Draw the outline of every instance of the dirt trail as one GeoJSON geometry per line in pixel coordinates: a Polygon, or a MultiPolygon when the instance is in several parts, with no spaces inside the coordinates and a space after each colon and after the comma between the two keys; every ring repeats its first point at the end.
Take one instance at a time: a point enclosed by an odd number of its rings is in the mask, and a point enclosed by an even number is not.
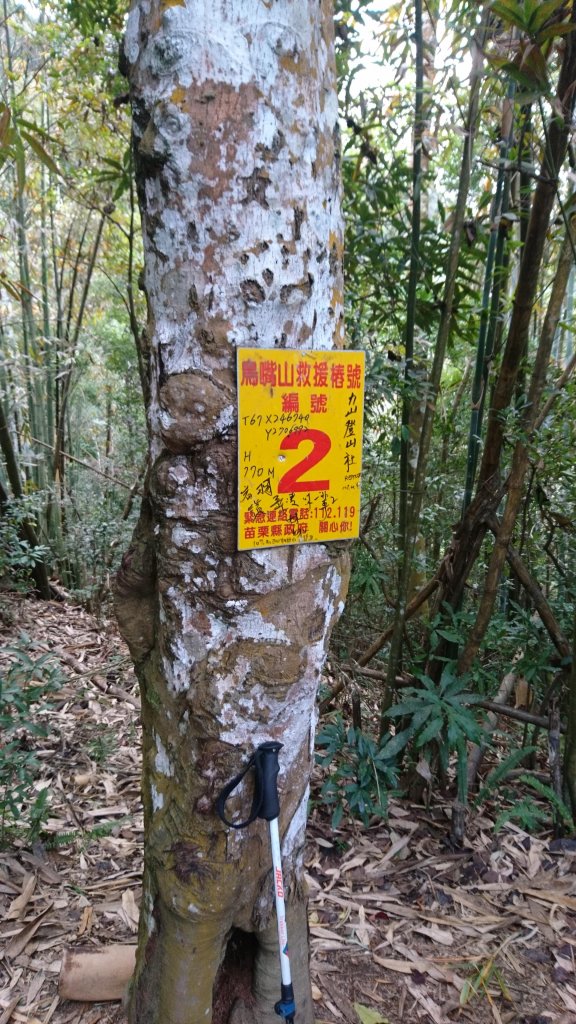
{"type": "MultiPolygon", "coordinates": [[[[491,819],[477,815],[471,822],[467,849],[452,852],[446,844],[449,810],[440,804],[428,809],[396,801],[387,824],[364,829],[351,825],[333,832],[322,806],[312,810],[306,865],[310,890],[314,995],[317,1024],[359,1024],[472,1021],[476,1024],[576,1024],[576,842],[532,837],[512,826],[495,836],[491,819]]],[[[125,1019],[119,1004],[79,1004],[58,999],[57,981],[64,948],[135,942],[140,894],[142,819],[139,798],[139,723],[137,686],[126,651],[112,622],[99,622],[76,606],[0,596],[0,672],[14,656],[7,648],[23,645],[33,661],[50,652],[60,660],[63,682],[51,709],[38,712],[48,729],[48,737],[30,737],[42,766],[38,787],[49,787],[50,810],[42,841],[31,844],[16,836],[0,855],[0,1024],[121,1024],[125,1019]]]]}

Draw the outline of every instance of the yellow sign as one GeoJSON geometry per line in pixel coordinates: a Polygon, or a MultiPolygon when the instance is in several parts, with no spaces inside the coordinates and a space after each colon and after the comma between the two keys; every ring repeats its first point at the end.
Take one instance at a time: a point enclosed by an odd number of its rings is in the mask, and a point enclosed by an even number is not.
{"type": "Polygon", "coordinates": [[[238,549],[248,549],[306,542],[322,542],[351,539],[359,535],[364,379],[364,353],[348,351],[308,351],[249,348],[240,348],[238,352],[239,450],[239,494],[238,549]]]}

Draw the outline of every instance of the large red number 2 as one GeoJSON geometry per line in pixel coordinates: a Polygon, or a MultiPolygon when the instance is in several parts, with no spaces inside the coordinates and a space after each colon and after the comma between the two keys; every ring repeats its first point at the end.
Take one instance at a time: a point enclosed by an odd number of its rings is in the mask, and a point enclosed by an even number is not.
{"type": "Polygon", "coordinates": [[[313,445],[312,450],[281,477],[278,484],[278,493],[286,493],[321,490],[328,490],[330,486],[329,480],[314,480],[308,481],[300,479],[305,473],[320,462],[329,453],[331,446],[331,438],[322,431],[314,429],[304,429],[288,434],[280,444],[280,450],[298,449],[303,442],[310,441],[313,445]]]}

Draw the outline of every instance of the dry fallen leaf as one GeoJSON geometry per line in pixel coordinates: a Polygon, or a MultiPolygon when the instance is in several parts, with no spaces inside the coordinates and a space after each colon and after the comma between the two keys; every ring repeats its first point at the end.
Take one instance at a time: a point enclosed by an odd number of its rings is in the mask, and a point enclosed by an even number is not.
{"type": "Polygon", "coordinates": [[[39,915],[25,925],[17,934],[12,937],[6,945],[4,952],[6,957],[10,959],[17,957],[22,952],[41,926],[48,914],[52,911],[53,903],[50,903],[39,915]]]}
{"type": "Polygon", "coordinates": [[[94,915],[93,907],[91,905],[83,907],[81,918],[78,926],[77,935],[79,937],[85,934],[89,934],[92,928],[94,915]]]}
{"type": "Polygon", "coordinates": [[[20,917],[30,900],[35,890],[37,878],[36,874],[31,873],[25,877],[21,893],[12,902],[7,912],[4,916],[4,920],[15,920],[20,917]]]}
{"type": "Polygon", "coordinates": [[[17,995],[9,1001],[7,1005],[0,1014],[0,1024],[8,1024],[16,1008],[20,1001],[20,995],[17,995]]]}
{"type": "Polygon", "coordinates": [[[425,995],[419,987],[407,981],[405,984],[412,997],[423,1007],[430,1016],[435,1024],[445,1024],[446,1019],[443,1015],[440,1007],[430,997],[425,995]]]}
{"type": "Polygon", "coordinates": [[[139,909],[135,901],[133,890],[128,889],[123,892],[121,897],[122,903],[122,912],[129,927],[134,933],[137,931],[139,919],[139,909]]]}
{"type": "Polygon", "coordinates": [[[369,948],[370,944],[370,929],[366,923],[365,908],[361,905],[358,909],[359,917],[358,923],[353,925],[353,929],[360,943],[364,946],[369,948]]]}
{"type": "Polygon", "coordinates": [[[29,986],[26,996],[26,1008],[31,1007],[36,1001],[46,981],[46,975],[40,972],[34,976],[29,986]]]}
{"type": "Polygon", "coordinates": [[[437,942],[443,945],[451,946],[454,942],[454,937],[451,931],[432,924],[431,926],[415,926],[413,931],[429,938],[434,942],[437,942]]]}

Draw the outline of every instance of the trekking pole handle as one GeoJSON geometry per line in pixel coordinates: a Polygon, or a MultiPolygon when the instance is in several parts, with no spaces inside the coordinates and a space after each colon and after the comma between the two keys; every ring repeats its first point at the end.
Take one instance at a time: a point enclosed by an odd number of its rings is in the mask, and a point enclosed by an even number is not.
{"type": "Polygon", "coordinates": [[[222,789],[215,803],[215,809],[224,824],[233,829],[244,829],[258,818],[269,822],[279,816],[279,799],[277,785],[279,766],[278,754],[283,745],[277,741],[266,741],[258,746],[243,769],[222,789]],[[234,822],[226,818],[225,809],[227,800],[252,768],[254,768],[254,787],[252,807],[249,815],[244,821],[234,822]]]}
{"type": "Polygon", "coordinates": [[[279,798],[277,784],[277,778],[279,771],[279,761],[278,754],[283,745],[276,741],[268,741],[260,744],[255,753],[257,764],[257,770],[256,777],[260,788],[258,817],[269,822],[274,819],[279,817],[279,798]]]}

